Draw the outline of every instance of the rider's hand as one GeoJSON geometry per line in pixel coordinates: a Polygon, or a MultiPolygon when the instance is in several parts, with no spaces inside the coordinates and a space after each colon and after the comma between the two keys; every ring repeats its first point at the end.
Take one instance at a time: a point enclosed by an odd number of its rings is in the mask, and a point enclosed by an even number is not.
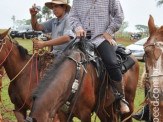
{"type": "Polygon", "coordinates": [[[37,11],[35,11],[36,4],[35,3],[32,7],[32,8],[29,9],[31,15],[34,16],[39,12],[37,11]]]}
{"type": "Polygon", "coordinates": [[[83,36],[86,37],[86,32],[82,29],[80,29],[76,31],[76,35],[78,39],[79,38],[83,36]]]}
{"type": "Polygon", "coordinates": [[[111,36],[111,35],[106,32],[101,36],[101,37],[105,38],[113,47],[115,44],[115,43],[111,36]]]}
{"type": "Polygon", "coordinates": [[[34,50],[38,50],[39,49],[45,47],[45,42],[43,41],[33,40],[33,44],[34,50]]]}

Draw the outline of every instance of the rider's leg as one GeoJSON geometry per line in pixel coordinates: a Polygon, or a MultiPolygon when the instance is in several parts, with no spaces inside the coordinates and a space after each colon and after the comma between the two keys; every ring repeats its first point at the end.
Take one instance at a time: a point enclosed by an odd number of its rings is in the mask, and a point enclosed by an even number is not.
{"type": "Polygon", "coordinates": [[[105,65],[107,70],[109,73],[109,75],[115,86],[117,90],[121,95],[122,96],[120,102],[120,108],[121,114],[127,113],[130,112],[129,108],[125,102],[124,102],[125,100],[124,95],[124,89],[122,79],[122,74],[120,68],[120,66],[118,64],[116,55],[114,46],[110,45],[110,43],[109,42],[105,40],[105,41],[100,44],[97,48],[98,51],[105,65]],[[123,98],[124,100],[122,100],[123,98]]]}
{"type": "MultiPolygon", "coordinates": [[[[137,120],[142,120],[149,121],[149,106],[147,105],[143,107],[142,111],[131,116],[137,120]]],[[[148,91],[146,87],[145,88],[145,96],[146,96],[148,91]]]]}

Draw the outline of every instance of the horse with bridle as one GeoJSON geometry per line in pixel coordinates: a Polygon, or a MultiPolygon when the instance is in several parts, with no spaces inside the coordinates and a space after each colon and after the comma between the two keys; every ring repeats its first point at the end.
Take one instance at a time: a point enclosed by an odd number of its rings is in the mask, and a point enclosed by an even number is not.
{"type": "MultiPolygon", "coordinates": [[[[22,67],[24,67],[30,59],[32,56],[28,54],[26,49],[25,49],[21,46],[12,42],[10,39],[6,38],[8,31],[5,32],[1,34],[0,35],[0,46],[1,50],[0,55],[0,61],[4,67],[8,76],[12,82],[10,83],[9,90],[9,95],[11,100],[15,107],[15,111],[14,112],[18,121],[21,122],[23,121],[27,114],[26,111],[32,107],[33,99],[31,95],[34,90],[37,86],[37,84],[36,71],[31,69],[32,67],[36,67],[36,63],[34,62],[38,59],[34,57],[33,62],[35,63],[31,64],[32,60],[30,62],[22,72],[13,80],[12,79],[21,71],[22,67]],[[21,112],[23,116],[19,116],[21,112]],[[31,78],[30,82],[29,78],[31,78]]],[[[97,102],[97,96],[94,95],[99,92],[97,92],[97,87],[100,82],[92,82],[94,81],[98,81],[96,70],[93,64],[89,63],[88,68],[87,66],[89,72],[87,72],[84,78],[83,86],[82,86],[78,101],[82,102],[86,107],[84,108],[80,105],[76,103],[76,109],[73,109],[73,116],[77,116],[79,119],[89,121],[90,119],[91,113],[94,109],[97,102]],[[85,112],[80,112],[80,111],[84,111],[85,112]]],[[[132,68],[127,71],[124,76],[126,96],[126,100],[129,102],[129,106],[132,113],[133,109],[134,101],[136,88],[138,80],[139,67],[137,62],[138,61],[134,59],[136,63],[135,64],[132,68]]],[[[76,63],[68,58],[69,59],[65,58],[69,65],[69,63],[74,67],[70,67],[67,69],[71,69],[71,72],[68,70],[63,70],[68,72],[65,73],[72,73],[69,77],[65,78],[69,78],[74,74],[75,74],[76,67],[76,63]]],[[[103,110],[101,108],[99,112],[97,112],[101,120],[105,120],[107,121],[109,117],[108,116],[105,111],[110,111],[105,106],[106,110],[101,111],[103,110]]],[[[75,51],[75,52],[71,53],[72,56],[75,56],[76,61],[80,61],[82,53],[81,53],[75,51]]],[[[103,101],[109,105],[115,100],[113,99],[109,99],[108,95],[104,95],[108,98],[103,101]]],[[[51,114],[52,115],[48,117],[54,117],[54,115],[58,109],[59,108],[52,108],[51,114]]],[[[63,88],[59,87],[56,88],[62,88],[57,91],[55,90],[58,94],[63,90],[66,90],[64,85],[64,87],[63,88]]],[[[67,91],[66,94],[70,94],[69,92],[71,88],[72,83],[68,83],[66,84],[69,85],[68,93],[67,91]]],[[[48,86],[52,86],[53,82],[46,82],[44,83],[48,86]]],[[[51,77],[51,79],[54,79],[53,76],[57,72],[58,76],[62,77],[63,75],[58,74],[57,70],[51,77]]],[[[60,105],[64,103],[67,96],[61,101],[60,105]]],[[[80,68],[83,70],[79,73],[85,72],[83,68],[80,68]]],[[[66,116],[64,114],[60,114],[58,115],[62,115],[66,116]]],[[[81,75],[79,80],[80,82],[81,77],[81,75]]],[[[71,78],[74,79],[74,76],[71,78]]],[[[43,88],[44,92],[45,88],[43,88]]],[[[58,111],[58,113],[62,113],[60,112],[58,111]]],[[[43,79],[46,79],[46,75],[45,78],[43,79]]],[[[58,99],[55,100],[58,101],[58,99]]],[[[112,88],[107,88],[110,89],[112,88]]]]}
{"type": "Polygon", "coordinates": [[[149,105],[150,111],[149,113],[151,121],[158,121],[162,122],[163,120],[163,93],[162,95],[163,87],[163,48],[163,27],[162,25],[159,29],[155,26],[153,17],[150,14],[150,17],[148,23],[149,32],[150,36],[144,45],[145,54],[146,58],[145,62],[146,72],[146,87],[148,88],[147,101],[149,105]]]}
{"type": "MultiPolygon", "coordinates": [[[[32,99],[31,95],[34,89],[35,88],[36,88],[38,84],[37,81],[39,81],[44,73],[44,72],[42,69],[41,71],[42,63],[37,59],[40,58],[33,55],[28,54],[28,53],[27,49],[26,49],[18,44],[18,43],[13,41],[9,38],[6,37],[6,34],[7,36],[9,30],[8,30],[1,34],[0,35],[0,66],[4,66],[4,68],[10,80],[9,88],[8,90],[11,101],[14,105],[15,109],[14,112],[18,121],[21,122],[23,122],[27,114],[27,110],[28,110],[31,108],[33,99],[32,99]],[[23,118],[23,119],[16,115],[20,112],[24,117],[23,118]],[[36,60],[38,61],[36,64],[36,60]],[[37,73],[38,71],[38,75],[37,73]]],[[[47,62],[51,62],[49,58],[47,62]]],[[[45,68],[43,67],[43,69],[47,69],[45,68]]],[[[4,84],[4,86],[6,85],[8,84],[4,84]]]]}
{"type": "MultiPolygon", "coordinates": [[[[45,121],[43,122],[49,121],[49,119],[53,117],[56,113],[60,113],[61,109],[66,106],[68,109],[67,114],[59,114],[59,117],[62,122],[69,121],[73,117],[77,117],[83,122],[91,122],[91,113],[95,111],[98,116],[99,116],[100,120],[104,122],[109,121],[118,121],[116,117],[116,112],[114,111],[113,102],[115,101],[114,92],[111,86],[107,87],[110,82],[105,82],[101,85],[103,82],[99,80],[96,68],[91,62],[96,59],[87,55],[85,51],[85,47],[84,49],[80,48],[85,46],[85,41],[80,41],[70,50],[65,51],[58,59],[56,59],[46,73],[33,95],[34,103],[29,117],[25,120],[31,122],[35,121],[40,122],[45,121]],[[104,92],[103,89],[106,89],[107,93],[102,94],[98,92],[104,92]],[[98,88],[101,87],[102,89],[98,88]]],[[[136,63],[124,76],[126,96],[126,100],[128,100],[131,111],[133,113],[133,105],[138,78],[139,68],[137,60],[134,59],[136,63]]],[[[128,121],[132,121],[131,117],[128,121]]],[[[126,118],[130,113],[128,115],[124,115],[126,118]]],[[[106,72],[101,72],[104,73],[106,72]]]]}

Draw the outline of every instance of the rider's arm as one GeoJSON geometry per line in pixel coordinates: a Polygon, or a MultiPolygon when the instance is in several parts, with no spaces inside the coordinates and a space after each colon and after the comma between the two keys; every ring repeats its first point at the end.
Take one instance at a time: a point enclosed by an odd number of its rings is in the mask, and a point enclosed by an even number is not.
{"type": "Polygon", "coordinates": [[[69,23],[69,18],[66,18],[66,19],[63,24],[64,27],[63,31],[63,35],[57,38],[47,41],[43,42],[46,44],[43,46],[51,46],[60,45],[68,42],[75,37],[75,35],[72,31],[69,23]]]}
{"type": "Polygon", "coordinates": [[[41,25],[37,22],[36,15],[39,11],[35,11],[36,4],[35,3],[32,7],[32,8],[29,9],[31,16],[31,23],[32,27],[34,30],[43,31],[43,29],[41,25]]]}
{"type": "Polygon", "coordinates": [[[59,37],[48,41],[44,41],[44,47],[47,46],[59,45],[69,42],[71,38],[69,37],[71,36],[66,35],[59,37]]]}
{"type": "Polygon", "coordinates": [[[110,0],[110,2],[109,6],[110,10],[109,10],[112,17],[113,18],[110,22],[109,26],[107,28],[106,32],[110,35],[114,34],[117,30],[118,31],[122,24],[124,18],[124,14],[119,0],[110,0]]]}
{"type": "Polygon", "coordinates": [[[73,0],[73,4],[71,10],[69,14],[70,25],[73,31],[76,32],[78,31],[76,30],[82,29],[82,25],[79,19],[79,16],[77,12],[78,7],[77,9],[78,3],[78,1],[77,0],[73,0]]]}
{"type": "Polygon", "coordinates": [[[37,22],[36,15],[31,15],[31,21],[32,27],[34,30],[43,31],[43,27],[37,22]]]}

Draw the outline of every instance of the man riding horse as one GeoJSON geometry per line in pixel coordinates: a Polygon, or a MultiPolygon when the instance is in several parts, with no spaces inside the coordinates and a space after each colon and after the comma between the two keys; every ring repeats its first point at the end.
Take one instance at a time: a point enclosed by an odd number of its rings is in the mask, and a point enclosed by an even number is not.
{"type": "Polygon", "coordinates": [[[86,36],[86,33],[90,33],[91,37],[89,41],[93,43],[96,47],[104,63],[112,81],[112,82],[121,96],[120,103],[120,110],[121,114],[124,114],[130,112],[129,108],[126,103],[127,103],[124,96],[124,91],[122,74],[120,68],[119,64],[118,64],[116,55],[115,50],[115,48],[114,48],[116,44],[113,38],[114,33],[121,27],[122,23],[124,17],[122,8],[120,4],[119,0],[107,0],[103,1],[87,0],[73,0],[73,5],[69,15],[70,23],[73,30],[79,38],[82,36],[86,36]]]}

